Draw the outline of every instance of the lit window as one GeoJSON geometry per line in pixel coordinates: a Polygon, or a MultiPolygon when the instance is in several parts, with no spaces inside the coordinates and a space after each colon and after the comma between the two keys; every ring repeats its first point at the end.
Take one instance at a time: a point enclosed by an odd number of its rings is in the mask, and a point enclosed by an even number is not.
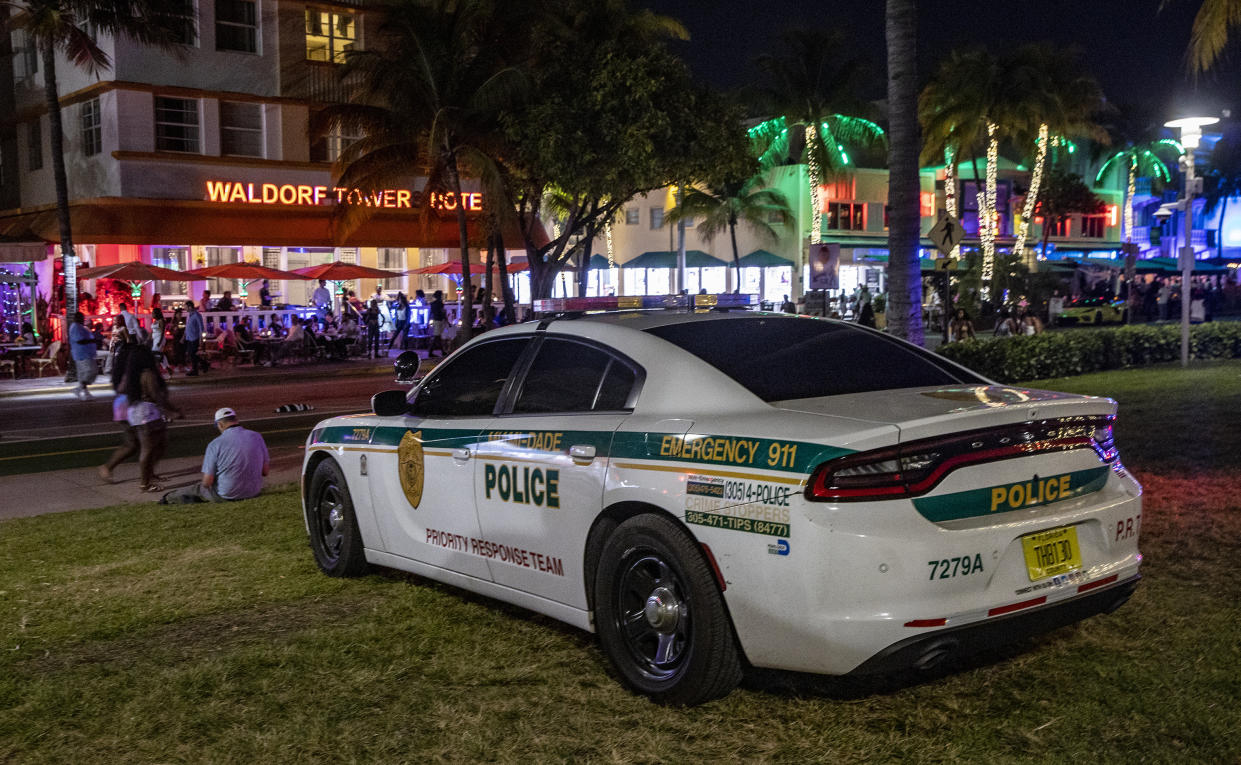
{"type": "Polygon", "coordinates": [[[1082,236],[1085,238],[1103,238],[1106,222],[1106,215],[1082,215],[1082,236]]]}
{"type": "Polygon", "coordinates": [[[43,152],[41,124],[41,118],[36,118],[28,123],[27,129],[28,169],[32,171],[41,169],[43,165],[43,152]]]}
{"type": "Polygon", "coordinates": [[[169,151],[195,153],[199,152],[199,117],[197,100],[165,97],[155,97],[155,115],[156,149],[162,151],[169,151]]]}
{"type": "Polygon", "coordinates": [[[353,50],[357,41],[357,22],[354,14],[314,9],[307,9],[305,13],[306,27],[306,56],[308,60],[335,63],[344,63],[348,51],[353,50]]]}
{"type": "Polygon", "coordinates": [[[662,207],[654,207],[650,209],[650,228],[653,230],[661,228],[663,226],[664,218],[664,211],[662,207]]]}
{"type": "Polygon", "coordinates": [[[234,51],[250,53],[258,53],[257,38],[258,25],[257,4],[254,0],[216,0],[216,49],[222,51],[234,51]]]}
{"type": "Polygon", "coordinates": [[[864,220],[864,211],[865,205],[861,203],[833,202],[828,205],[826,228],[837,230],[861,230],[865,229],[864,220]]]}
{"type": "Polygon", "coordinates": [[[224,155],[264,157],[263,123],[262,105],[255,103],[243,103],[223,101],[219,103],[221,152],[224,155]]]}
{"type": "Polygon", "coordinates": [[[99,153],[102,147],[100,105],[99,99],[95,98],[84,102],[79,106],[79,113],[82,153],[86,156],[92,156],[99,153]]]}

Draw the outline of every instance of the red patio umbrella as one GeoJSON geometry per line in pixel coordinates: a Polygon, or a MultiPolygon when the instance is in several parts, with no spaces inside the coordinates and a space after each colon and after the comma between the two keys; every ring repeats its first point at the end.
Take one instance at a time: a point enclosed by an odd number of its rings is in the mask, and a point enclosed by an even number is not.
{"type": "Polygon", "coordinates": [[[123,263],[82,269],[77,272],[77,277],[81,279],[99,279],[103,278],[134,282],[149,281],[188,281],[187,272],[182,272],[137,261],[130,261],[123,263]]]}
{"type": "Polygon", "coordinates": [[[359,279],[381,279],[398,278],[402,276],[402,272],[396,272],[336,261],[332,263],[295,269],[291,272],[309,279],[321,279],[331,281],[343,281],[359,279]]]}
{"type": "MultiPolygon", "coordinates": [[[[460,275],[461,271],[460,263],[451,263],[451,262],[420,267],[404,272],[408,274],[437,275],[447,275],[449,276],[460,275]]],[[[483,274],[486,268],[481,264],[475,263],[470,263],[470,274],[483,274]]]]}
{"type": "Polygon", "coordinates": [[[209,278],[233,279],[250,282],[262,279],[275,280],[306,280],[310,278],[299,273],[291,272],[265,267],[258,264],[245,262],[236,262],[195,269],[184,272],[184,277],[190,277],[194,280],[209,278]]]}

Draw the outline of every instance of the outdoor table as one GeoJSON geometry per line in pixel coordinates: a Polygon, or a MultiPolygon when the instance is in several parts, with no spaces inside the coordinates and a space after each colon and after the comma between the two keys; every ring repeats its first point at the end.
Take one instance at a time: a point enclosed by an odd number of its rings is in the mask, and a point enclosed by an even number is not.
{"type": "Polygon", "coordinates": [[[17,374],[21,375],[27,373],[28,363],[28,359],[36,355],[43,349],[38,345],[7,345],[5,346],[0,346],[0,355],[11,358],[16,362],[17,374]]]}

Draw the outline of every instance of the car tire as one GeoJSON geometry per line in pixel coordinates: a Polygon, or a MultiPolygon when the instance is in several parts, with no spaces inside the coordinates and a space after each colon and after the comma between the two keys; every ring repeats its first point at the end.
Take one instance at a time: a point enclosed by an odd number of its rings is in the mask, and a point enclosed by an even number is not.
{"type": "Polygon", "coordinates": [[[1103,322],[1103,315],[1101,311],[1096,311],[1095,318],[1095,324],[1100,326],[1103,322]]]}
{"type": "Polygon", "coordinates": [[[661,704],[684,706],[700,704],[726,695],[742,680],[741,662],[735,636],[713,571],[695,540],[673,520],[659,514],[642,514],[622,522],[604,544],[594,582],[596,622],[602,647],[625,685],[661,704]]]}
{"type": "Polygon", "coordinates": [[[305,505],[305,512],[310,544],[317,566],[327,575],[337,577],[352,577],[364,575],[369,569],[364,552],[363,543],[345,476],[337,463],[329,457],[316,466],[312,475],[305,505]]]}

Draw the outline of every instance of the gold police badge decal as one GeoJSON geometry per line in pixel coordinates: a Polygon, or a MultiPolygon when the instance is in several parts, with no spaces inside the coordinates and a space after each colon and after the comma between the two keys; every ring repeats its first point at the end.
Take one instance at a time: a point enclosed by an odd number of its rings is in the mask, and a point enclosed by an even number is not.
{"type": "Polygon", "coordinates": [[[415,508],[419,506],[423,492],[424,482],[424,454],[422,446],[422,432],[407,431],[400,443],[398,449],[398,470],[402,489],[410,505],[415,508]]]}

